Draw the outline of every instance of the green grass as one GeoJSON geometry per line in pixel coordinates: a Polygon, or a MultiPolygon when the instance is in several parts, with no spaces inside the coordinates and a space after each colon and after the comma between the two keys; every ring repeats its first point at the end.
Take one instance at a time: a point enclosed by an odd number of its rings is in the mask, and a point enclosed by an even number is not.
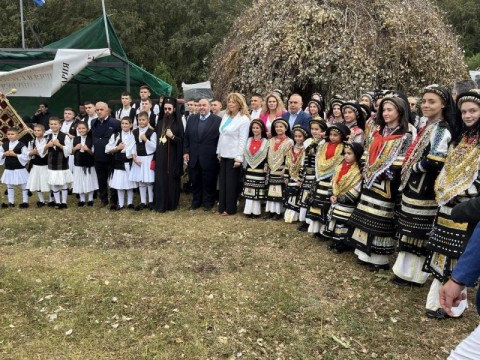
{"type": "MultiPolygon", "coordinates": [[[[296,231],[296,225],[264,220],[249,220],[240,215],[224,217],[202,211],[187,212],[189,197],[183,195],[179,211],[163,214],[130,211],[112,212],[97,207],[77,209],[73,197],[69,209],[63,211],[46,208],[0,210],[0,358],[5,359],[370,359],[444,359],[449,351],[476,326],[478,320],[473,303],[461,320],[433,321],[424,317],[424,305],[429,286],[411,289],[398,288],[388,282],[389,273],[371,274],[356,263],[353,254],[334,255],[307,234],[296,231]]],[[[472,304],[473,291],[468,295],[472,304]]]]}

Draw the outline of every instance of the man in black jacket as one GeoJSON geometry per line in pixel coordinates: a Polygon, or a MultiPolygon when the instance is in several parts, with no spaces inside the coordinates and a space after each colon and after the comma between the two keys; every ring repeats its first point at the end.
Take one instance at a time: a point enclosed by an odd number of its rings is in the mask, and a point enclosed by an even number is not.
{"type": "MultiPolygon", "coordinates": [[[[105,153],[105,148],[109,141],[111,135],[120,131],[120,121],[112,117],[108,116],[108,105],[103,102],[98,102],[96,105],[97,118],[91,121],[91,127],[94,149],[95,171],[96,171],[99,185],[99,195],[102,207],[108,205],[108,179],[113,170],[113,160],[112,155],[105,153]]],[[[117,204],[117,192],[112,190],[110,198],[111,204],[117,204]]]]}
{"type": "Polygon", "coordinates": [[[186,125],[184,137],[184,161],[188,163],[189,178],[191,182],[193,198],[192,197],[191,211],[203,206],[205,211],[212,209],[215,199],[218,170],[219,165],[216,154],[217,147],[219,136],[219,128],[222,118],[210,113],[210,106],[209,101],[205,98],[199,99],[199,113],[191,116],[186,125]]]}

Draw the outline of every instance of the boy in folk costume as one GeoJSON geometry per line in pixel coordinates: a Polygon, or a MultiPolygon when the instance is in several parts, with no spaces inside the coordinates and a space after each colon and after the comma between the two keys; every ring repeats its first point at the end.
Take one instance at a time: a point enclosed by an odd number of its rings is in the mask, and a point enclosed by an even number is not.
{"type": "Polygon", "coordinates": [[[250,125],[250,131],[244,154],[245,172],[242,195],[246,199],[245,202],[244,214],[249,218],[258,218],[261,214],[261,201],[266,198],[266,163],[268,151],[268,142],[265,124],[259,119],[253,119],[250,125]]]}
{"type": "Polygon", "coordinates": [[[47,143],[44,149],[44,153],[48,153],[48,170],[49,178],[48,182],[54,195],[55,203],[55,208],[59,209],[63,209],[67,208],[68,187],[73,183],[73,175],[69,168],[69,155],[71,154],[72,142],[70,137],[60,131],[60,120],[56,117],[51,117],[49,120],[49,125],[51,132],[47,137],[47,143]]]}
{"type": "Polygon", "coordinates": [[[300,231],[307,231],[311,220],[306,218],[307,211],[309,206],[310,191],[315,181],[315,160],[318,147],[323,145],[325,141],[324,137],[325,133],[328,128],[326,121],[317,118],[310,120],[310,132],[312,137],[308,139],[304,142],[305,154],[299,178],[301,183],[299,198],[299,204],[300,208],[299,215],[299,220],[303,222],[297,229],[300,231]]]}
{"type": "Polygon", "coordinates": [[[288,121],[287,121],[282,118],[278,118],[273,121],[271,130],[272,136],[268,144],[268,151],[267,164],[269,173],[268,178],[268,182],[267,201],[265,210],[266,212],[266,218],[277,220],[281,219],[281,215],[283,210],[283,204],[285,193],[284,179],[285,161],[285,157],[287,153],[293,145],[293,141],[290,137],[290,130],[288,121]]]}
{"type": "MultiPolygon", "coordinates": [[[[34,139],[29,142],[28,147],[28,153],[30,160],[30,171],[27,182],[27,189],[32,192],[37,192],[38,199],[37,203],[37,207],[43,207],[46,203],[42,192],[50,192],[50,187],[48,183],[48,159],[45,155],[44,148],[47,142],[46,138],[44,137],[45,129],[42,124],[36,124],[33,129],[34,139]]],[[[54,205],[52,197],[49,202],[49,204],[54,205]]]]}
{"type": "Polygon", "coordinates": [[[299,214],[300,210],[299,201],[299,196],[301,187],[300,178],[300,173],[305,155],[304,143],[308,136],[307,130],[306,132],[301,125],[295,125],[293,128],[293,133],[295,145],[286,153],[286,164],[284,176],[285,176],[286,194],[285,203],[284,205],[286,209],[284,217],[286,223],[291,223],[299,220],[299,214]]]}
{"type": "Polygon", "coordinates": [[[313,233],[316,238],[323,239],[320,233],[321,229],[327,222],[327,215],[331,204],[329,192],[331,187],[331,180],[336,168],[343,160],[343,142],[347,139],[350,134],[350,130],[343,124],[334,124],[326,130],[327,142],[318,148],[315,163],[315,176],[316,181],[310,193],[310,205],[307,214],[307,218],[311,220],[308,230],[308,232],[313,233]]]}
{"type": "Polygon", "coordinates": [[[28,173],[25,166],[28,160],[28,153],[26,145],[18,140],[18,134],[19,132],[17,128],[11,128],[7,130],[7,137],[8,141],[3,144],[0,148],[0,165],[4,165],[4,171],[0,181],[7,185],[8,204],[4,203],[0,206],[3,208],[14,207],[14,186],[20,185],[22,192],[22,198],[23,200],[19,207],[24,208],[28,208],[28,192],[26,186],[28,175],[28,173]]]}
{"type": "Polygon", "coordinates": [[[362,177],[360,166],[360,162],[363,152],[363,146],[358,143],[345,142],[344,145],[344,161],[336,169],[332,179],[332,185],[330,201],[332,205],[328,214],[328,224],[323,228],[322,235],[326,238],[333,240],[328,249],[337,253],[342,253],[350,248],[343,242],[346,238],[349,228],[347,221],[353,211],[360,196],[362,177]]]}
{"type": "Polygon", "coordinates": [[[128,143],[134,143],[133,136],[131,129],[132,127],[132,121],[130,117],[127,116],[122,118],[121,123],[121,131],[112,135],[108,143],[105,148],[105,152],[109,154],[113,154],[114,162],[114,170],[109,182],[110,187],[117,190],[118,196],[118,204],[112,204],[109,210],[120,210],[124,208],[125,200],[125,191],[127,194],[127,208],[132,209],[134,208],[133,201],[133,189],[137,187],[135,182],[129,181],[129,175],[132,164],[132,160],[127,158],[126,151],[128,143]]]}

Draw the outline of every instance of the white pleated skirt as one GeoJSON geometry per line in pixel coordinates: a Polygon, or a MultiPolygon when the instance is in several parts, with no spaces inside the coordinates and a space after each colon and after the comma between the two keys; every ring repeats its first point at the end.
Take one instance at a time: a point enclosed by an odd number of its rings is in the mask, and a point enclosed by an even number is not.
{"type": "Polygon", "coordinates": [[[26,184],[28,179],[28,174],[27,169],[23,168],[21,169],[17,169],[13,170],[5,169],[0,180],[3,184],[12,185],[19,185],[26,184]]]}
{"type": "Polygon", "coordinates": [[[114,189],[121,190],[126,190],[136,188],[136,183],[129,180],[130,172],[131,172],[130,165],[129,163],[125,163],[124,166],[125,166],[125,170],[119,170],[115,169],[109,181],[109,186],[114,189]]]}
{"type": "Polygon", "coordinates": [[[99,188],[97,175],[94,167],[86,168],[75,166],[74,169],[74,177],[72,193],[83,194],[95,191],[99,188]]]}
{"type": "Polygon", "coordinates": [[[68,185],[70,186],[73,182],[73,177],[72,173],[69,169],[63,170],[50,170],[49,168],[48,173],[48,184],[51,186],[59,186],[68,185]]]}
{"type": "Polygon", "coordinates": [[[154,182],[154,171],[150,169],[150,165],[154,155],[148,155],[146,156],[138,156],[137,159],[141,161],[141,166],[137,165],[133,161],[131,170],[129,176],[129,181],[137,182],[152,183],[154,182]]]}
{"type": "Polygon", "coordinates": [[[33,192],[39,191],[42,192],[46,192],[50,191],[50,187],[48,181],[49,177],[48,170],[48,165],[33,165],[30,171],[27,182],[27,189],[33,192]]]}

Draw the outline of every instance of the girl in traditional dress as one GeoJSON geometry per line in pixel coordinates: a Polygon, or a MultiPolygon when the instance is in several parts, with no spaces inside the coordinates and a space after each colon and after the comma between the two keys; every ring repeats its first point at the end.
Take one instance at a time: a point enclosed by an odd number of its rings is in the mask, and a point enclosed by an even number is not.
{"type": "Polygon", "coordinates": [[[67,209],[67,204],[68,188],[73,182],[73,176],[71,171],[69,168],[69,155],[71,154],[72,142],[69,136],[60,131],[60,121],[58,117],[50,117],[49,121],[49,125],[51,132],[47,137],[47,144],[45,145],[44,152],[48,152],[48,171],[49,177],[48,181],[54,196],[56,209],[67,209]]]}
{"type": "Polygon", "coordinates": [[[267,96],[262,108],[262,111],[260,115],[260,119],[264,122],[268,139],[272,138],[271,137],[271,130],[273,121],[278,118],[282,116],[285,112],[285,106],[283,102],[279,96],[275,93],[271,93],[267,95],[267,96]]]}
{"type": "Polygon", "coordinates": [[[38,199],[37,203],[37,207],[43,207],[46,203],[42,192],[50,192],[50,187],[48,183],[48,159],[44,153],[44,148],[47,142],[45,136],[45,127],[41,124],[36,124],[33,129],[34,139],[29,142],[28,147],[28,153],[30,160],[30,172],[28,176],[27,189],[32,192],[37,192],[38,199]]]}
{"type": "Polygon", "coordinates": [[[341,105],[343,104],[343,100],[339,98],[332,98],[329,103],[329,110],[327,114],[327,122],[328,126],[339,123],[343,123],[344,121],[341,111],[341,105]]]}
{"type": "Polygon", "coordinates": [[[284,205],[286,209],[284,216],[285,222],[290,223],[298,221],[300,209],[299,202],[299,196],[301,187],[300,174],[301,169],[305,155],[304,143],[308,136],[308,134],[301,125],[295,125],[292,130],[295,144],[287,153],[286,158],[285,178],[286,192],[285,204],[284,205]]]}
{"type": "Polygon", "coordinates": [[[424,89],[422,100],[422,107],[428,120],[408,150],[402,168],[400,189],[402,193],[401,207],[397,213],[399,242],[398,246],[399,254],[392,269],[395,275],[393,282],[398,285],[421,285],[427,280],[428,274],[421,270],[428,252],[424,247],[431,231],[437,208],[437,204],[435,200],[434,182],[443,166],[450,142],[452,138],[452,126],[455,120],[455,107],[449,91],[444,86],[432,85],[424,89]]]}
{"type": "Polygon", "coordinates": [[[109,154],[113,154],[114,162],[114,170],[109,182],[110,187],[117,190],[118,196],[118,204],[113,204],[110,209],[113,210],[120,210],[124,208],[125,200],[125,191],[127,194],[127,208],[133,209],[133,190],[137,185],[133,182],[129,181],[129,177],[132,161],[133,160],[127,158],[126,153],[127,144],[133,142],[133,135],[131,130],[132,126],[132,120],[128,117],[123,117],[121,121],[121,132],[112,135],[104,151],[109,154]]]}
{"type": "Polygon", "coordinates": [[[155,174],[151,167],[151,163],[155,152],[157,141],[157,136],[154,130],[149,128],[149,120],[148,113],[141,111],[138,115],[138,127],[132,131],[133,137],[127,146],[126,154],[128,158],[133,158],[133,163],[128,180],[136,183],[139,188],[141,203],[135,207],[136,212],[144,209],[148,206],[153,210],[153,185],[155,178],[155,174]],[[148,193],[148,203],[147,200],[147,191],[148,193]]]}
{"type": "Polygon", "coordinates": [[[2,208],[14,207],[14,186],[21,186],[23,202],[18,206],[21,208],[28,208],[28,191],[26,186],[28,177],[28,173],[25,167],[28,160],[28,153],[26,145],[18,140],[18,134],[19,132],[17,128],[9,128],[7,131],[7,137],[8,141],[4,143],[0,147],[0,165],[4,165],[4,171],[1,178],[1,182],[7,185],[8,204],[4,203],[2,204],[2,208]]]}
{"type": "Polygon", "coordinates": [[[246,199],[245,202],[244,214],[249,218],[258,218],[261,214],[261,203],[266,197],[266,162],[268,151],[268,143],[265,125],[261,119],[253,119],[250,125],[249,136],[244,154],[245,172],[245,176],[243,185],[242,196],[246,199]]]}
{"type": "Polygon", "coordinates": [[[284,175],[285,163],[285,158],[287,153],[293,145],[293,140],[289,138],[291,136],[288,122],[282,118],[277,118],[272,124],[272,137],[269,141],[268,148],[267,164],[269,173],[268,174],[268,184],[266,208],[265,207],[266,217],[275,220],[280,220],[283,210],[283,203],[285,195],[284,175]]]}
{"type": "Polygon", "coordinates": [[[321,235],[321,227],[327,223],[327,215],[331,204],[330,201],[331,180],[336,168],[343,160],[343,142],[346,141],[351,131],[344,124],[334,124],[327,129],[326,134],[327,141],[323,145],[318,147],[315,162],[315,182],[310,194],[310,205],[308,209],[306,217],[311,220],[309,225],[308,232],[313,233],[316,238],[323,239],[321,235]]]}
{"type": "Polygon", "coordinates": [[[80,134],[74,138],[73,143],[72,151],[74,158],[74,179],[72,192],[80,195],[79,198],[78,206],[82,207],[86,205],[86,195],[89,206],[93,206],[93,192],[99,188],[98,183],[97,176],[94,165],[94,159],[93,154],[94,150],[92,137],[88,130],[88,124],[85,122],[79,122],[77,125],[77,132],[80,134]]]}
{"type": "MultiPolygon", "coordinates": [[[[477,223],[455,223],[451,215],[452,209],[455,205],[469,200],[480,195],[479,161],[480,157],[480,92],[470,91],[459,95],[457,99],[457,106],[466,129],[455,138],[448,151],[444,166],[437,178],[435,185],[436,200],[439,206],[435,219],[432,232],[425,246],[429,251],[424,267],[424,271],[431,272],[435,278],[431,285],[426,304],[426,315],[431,318],[441,319],[449,316],[444,313],[439,301],[439,287],[448,280],[457,261],[463,251],[477,223]]],[[[451,309],[455,317],[460,317],[467,306],[467,298],[451,309]]]]}
{"type": "Polygon", "coordinates": [[[369,270],[376,271],[389,268],[389,255],[394,252],[396,242],[394,237],[396,226],[394,216],[400,180],[400,172],[405,153],[412,141],[412,136],[408,131],[408,104],[397,96],[382,99],[379,108],[377,121],[380,128],[372,134],[372,141],[367,152],[365,166],[363,173],[364,182],[360,199],[349,220],[349,224],[354,229],[347,242],[356,248],[355,253],[362,264],[369,265],[369,270]]]}
{"type": "Polygon", "coordinates": [[[327,225],[323,228],[322,235],[332,241],[328,248],[330,250],[337,253],[341,253],[351,248],[344,243],[350,228],[347,222],[357,203],[360,196],[362,177],[360,166],[360,162],[364,150],[362,145],[358,143],[344,142],[344,149],[343,162],[336,169],[332,179],[332,188],[330,200],[332,204],[328,214],[328,220],[327,225]]]}
{"type": "Polygon", "coordinates": [[[324,114],[324,110],[320,101],[315,99],[311,99],[308,103],[307,109],[312,118],[318,118],[323,119],[324,114]]]}
{"type": "Polygon", "coordinates": [[[299,177],[301,185],[299,195],[299,221],[303,222],[297,229],[300,231],[308,231],[310,220],[306,218],[307,211],[309,206],[310,191],[315,181],[315,160],[318,147],[323,145],[325,141],[324,137],[325,133],[328,128],[327,124],[324,120],[318,119],[312,119],[310,122],[310,133],[312,137],[308,139],[304,142],[305,152],[304,160],[302,166],[299,177]]]}
{"type": "Polygon", "coordinates": [[[364,111],[360,106],[360,105],[353,101],[347,101],[341,105],[341,109],[342,115],[345,121],[344,124],[349,128],[351,133],[349,139],[350,142],[357,142],[363,146],[365,138],[364,132],[365,124],[364,111]]]}

